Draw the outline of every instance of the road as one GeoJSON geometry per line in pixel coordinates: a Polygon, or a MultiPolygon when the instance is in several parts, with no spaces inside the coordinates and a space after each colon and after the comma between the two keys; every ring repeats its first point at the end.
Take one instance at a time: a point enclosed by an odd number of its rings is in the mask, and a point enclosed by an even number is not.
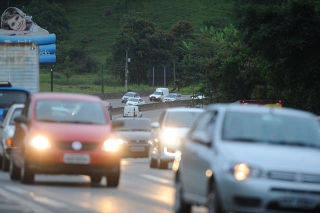
{"type": "MultiPolygon", "coordinates": [[[[121,163],[121,176],[120,183],[118,188],[109,188],[105,186],[105,180],[102,180],[101,185],[91,186],[89,178],[85,176],[49,175],[36,175],[34,185],[26,185],[22,184],[18,181],[11,181],[7,172],[0,171],[0,212],[7,213],[107,213],[139,213],[143,212],[162,213],[172,213],[174,202],[173,172],[171,169],[163,170],[149,168],[147,158],[127,159],[123,159],[121,163]]],[[[149,117],[153,122],[157,120],[162,110],[145,111],[142,117],[149,117]]],[[[207,212],[205,208],[193,207],[193,213],[203,213],[207,212]]]]}

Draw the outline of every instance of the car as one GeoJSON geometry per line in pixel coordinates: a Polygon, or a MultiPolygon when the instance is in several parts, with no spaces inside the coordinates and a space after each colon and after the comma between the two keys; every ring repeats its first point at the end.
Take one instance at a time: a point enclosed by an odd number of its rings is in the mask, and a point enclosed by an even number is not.
{"type": "Polygon", "coordinates": [[[125,118],[117,118],[113,123],[120,123],[119,127],[113,129],[118,138],[122,140],[122,144],[121,149],[123,158],[144,158],[148,157],[149,153],[149,145],[148,141],[150,140],[151,134],[151,120],[147,118],[138,118],[129,117],[125,118]]]}
{"type": "Polygon", "coordinates": [[[24,109],[24,104],[13,104],[9,109],[6,114],[4,119],[0,127],[0,143],[1,141],[0,148],[0,164],[3,171],[8,171],[9,169],[9,161],[11,150],[12,141],[12,137],[14,133],[15,128],[15,124],[14,119],[21,114],[23,107],[24,109]]]}
{"type": "Polygon", "coordinates": [[[315,192],[320,192],[320,141],[319,126],[313,113],[296,109],[269,107],[253,105],[215,104],[206,107],[205,112],[200,115],[189,131],[173,164],[175,193],[174,213],[190,213],[193,205],[207,207],[209,212],[319,212],[320,200],[320,195],[315,192]]]}
{"type": "Polygon", "coordinates": [[[181,100],[181,96],[182,97],[180,93],[171,93],[166,96],[165,97],[163,100],[163,102],[170,102],[174,101],[181,100]]]}
{"type": "Polygon", "coordinates": [[[159,118],[159,121],[152,123],[153,132],[150,141],[149,164],[150,168],[154,168],[167,169],[169,164],[175,160],[176,152],[179,151],[183,138],[186,134],[190,128],[192,124],[197,118],[204,110],[199,108],[192,108],[177,107],[173,108],[168,108],[163,111],[159,118]]]}
{"type": "Polygon", "coordinates": [[[128,105],[124,106],[123,113],[123,117],[142,117],[142,112],[140,111],[140,107],[135,105],[129,105],[127,106],[128,105]]]}
{"type": "Polygon", "coordinates": [[[140,98],[140,97],[139,93],[135,92],[127,92],[127,94],[126,92],[122,98],[122,103],[126,103],[130,98],[140,98]]]}
{"type": "Polygon", "coordinates": [[[204,99],[206,98],[204,94],[200,92],[199,92],[197,93],[196,93],[190,96],[191,99],[201,99],[199,100],[204,99]]]}
{"type": "Polygon", "coordinates": [[[126,106],[130,106],[135,105],[133,106],[145,104],[145,101],[141,98],[131,98],[126,102],[126,106]]]}
{"type": "Polygon", "coordinates": [[[120,166],[121,154],[119,149],[120,145],[112,130],[114,128],[109,116],[108,111],[99,97],[92,95],[68,93],[51,92],[51,93],[42,92],[32,94],[27,101],[21,115],[15,118],[15,130],[12,141],[12,151],[10,157],[10,162],[9,171],[11,180],[20,180],[25,184],[30,184],[34,183],[35,175],[40,174],[56,174],[85,175],[89,176],[92,184],[98,184],[104,176],[107,180],[107,186],[112,187],[117,187],[120,179],[120,166]]]}

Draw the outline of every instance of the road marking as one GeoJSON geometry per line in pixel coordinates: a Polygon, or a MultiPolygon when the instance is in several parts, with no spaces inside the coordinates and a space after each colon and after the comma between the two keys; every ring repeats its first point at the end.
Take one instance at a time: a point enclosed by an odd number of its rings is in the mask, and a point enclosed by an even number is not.
{"type": "Polygon", "coordinates": [[[164,179],[149,175],[143,174],[139,176],[141,176],[142,177],[146,179],[147,179],[158,182],[164,184],[170,184],[171,182],[171,181],[164,179]]]}
{"type": "Polygon", "coordinates": [[[9,191],[19,194],[29,194],[29,192],[20,188],[13,186],[5,186],[3,187],[9,191]]]}
{"type": "Polygon", "coordinates": [[[55,213],[46,208],[41,207],[41,206],[36,204],[36,203],[28,201],[11,193],[7,190],[3,189],[0,188],[0,195],[4,197],[10,201],[15,202],[21,205],[21,210],[32,209],[32,213],[55,213]]]}

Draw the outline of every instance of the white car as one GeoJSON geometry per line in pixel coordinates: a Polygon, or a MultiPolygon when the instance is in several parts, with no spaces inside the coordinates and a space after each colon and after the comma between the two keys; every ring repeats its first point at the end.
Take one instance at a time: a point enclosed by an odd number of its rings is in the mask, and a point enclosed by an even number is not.
{"type": "Polygon", "coordinates": [[[165,97],[163,100],[163,102],[170,102],[174,101],[181,100],[181,96],[182,97],[180,93],[171,93],[166,96],[165,97]]]}
{"type": "Polygon", "coordinates": [[[176,108],[168,108],[161,114],[158,122],[154,122],[151,124],[154,130],[151,138],[149,144],[150,142],[149,164],[150,168],[154,168],[167,169],[169,163],[174,161],[177,151],[179,151],[183,138],[189,130],[192,124],[197,118],[204,110],[199,108],[192,108],[178,107],[176,108]]]}
{"type": "Polygon", "coordinates": [[[13,104],[9,109],[0,127],[0,143],[1,141],[0,148],[0,165],[4,171],[8,171],[9,169],[9,162],[13,135],[15,130],[15,124],[14,120],[17,116],[21,115],[22,109],[24,108],[24,104],[13,104]]]}
{"type": "Polygon", "coordinates": [[[190,213],[192,205],[207,207],[209,213],[217,212],[221,213],[232,212],[261,212],[265,213],[278,212],[319,212],[320,202],[320,142],[319,125],[314,114],[296,109],[270,107],[251,105],[215,104],[206,107],[205,111],[197,120],[191,128],[182,145],[180,154],[176,159],[173,166],[175,173],[175,213],[190,213]]]}
{"type": "Polygon", "coordinates": [[[143,99],[139,98],[131,98],[126,102],[126,106],[128,106],[135,105],[133,106],[138,105],[145,104],[145,101],[143,99]]]}
{"type": "Polygon", "coordinates": [[[126,103],[130,98],[140,98],[140,95],[136,92],[129,92],[125,93],[125,94],[122,98],[122,103],[126,103]]]}

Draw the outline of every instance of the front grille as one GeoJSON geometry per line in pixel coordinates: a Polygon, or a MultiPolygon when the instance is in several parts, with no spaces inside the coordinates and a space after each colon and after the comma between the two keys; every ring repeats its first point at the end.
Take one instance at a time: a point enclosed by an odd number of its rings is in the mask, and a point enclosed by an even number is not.
{"type": "MultiPolygon", "coordinates": [[[[87,143],[82,143],[82,148],[78,151],[90,151],[96,149],[99,145],[99,143],[95,142],[85,142],[87,143]]],[[[62,150],[75,150],[72,147],[72,142],[55,142],[56,147],[62,150]]]]}
{"type": "Polygon", "coordinates": [[[270,172],[267,173],[267,178],[276,180],[291,181],[296,182],[315,183],[320,183],[320,175],[308,174],[304,174],[289,172],[270,171],[270,172]]]}

